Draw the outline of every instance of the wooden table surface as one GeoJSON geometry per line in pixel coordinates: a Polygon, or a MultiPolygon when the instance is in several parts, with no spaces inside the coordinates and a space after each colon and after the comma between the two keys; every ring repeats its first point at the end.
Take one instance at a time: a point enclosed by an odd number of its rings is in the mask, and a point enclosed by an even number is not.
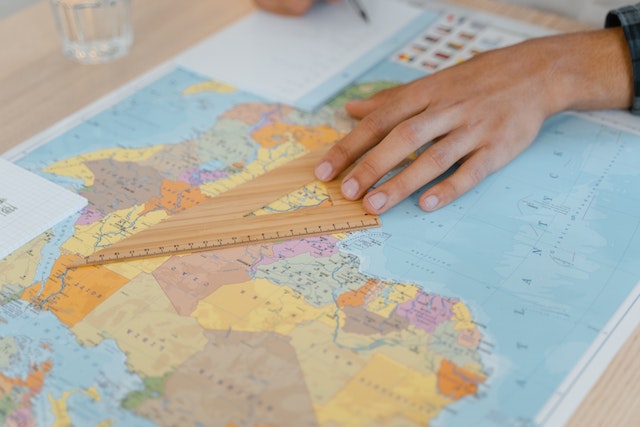
{"type": "MultiPolygon", "coordinates": [[[[0,22],[0,51],[3,57],[0,69],[0,153],[7,150],[166,60],[251,11],[253,6],[250,0],[133,0],[134,45],[129,55],[110,64],[90,66],[73,63],[62,56],[49,5],[44,0],[0,22]]],[[[568,426],[640,426],[640,327],[633,334],[615,358],[569,422],[568,426]]],[[[556,16],[490,0],[450,0],[456,4],[474,7],[563,31],[588,29],[586,25],[556,16]]]]}

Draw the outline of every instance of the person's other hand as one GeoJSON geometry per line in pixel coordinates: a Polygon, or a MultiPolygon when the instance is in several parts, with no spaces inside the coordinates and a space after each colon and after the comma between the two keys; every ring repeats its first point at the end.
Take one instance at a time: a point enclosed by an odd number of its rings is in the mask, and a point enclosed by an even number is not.
{"type": "Polygon", "coordinates": [[[366,210],[372,213],[382,213],[428,183],[432,182],[457,163],[457,170],[422,193],[419,199],[420,207],[429,212],[449,203],[478,184],[481,180],[513,159],[534,140],[544,120],[551,115],[566,109],[624,108],[631,105],[633,85],[629,51],[621,29],[617,29],[548,37],[528,41],[510,47],[481,54],[468,61],[404,85],[382,91],[369,99],[347,103],[346,109],[352,116],[362,119],[352,132],[330,149],[316,167],[315,174],[321,180],[330,180],[360,159],[342,181],[342,192],[347,199],[364,198],[363,203],[366,210]],[[403,170],[365,195],[378,180],[430,141],[434,141],[403,170]]]}
{"type": "MultiPolygon", "coordinates": [[[[254,0],[254,3],[260,8],[273,13],[284,15],[300,16],[305,14],[310,8],[314,2],[314,0],[254,0]]],[[[326,0],[330,2],[336,2],[341,0],[326,0]]]]}

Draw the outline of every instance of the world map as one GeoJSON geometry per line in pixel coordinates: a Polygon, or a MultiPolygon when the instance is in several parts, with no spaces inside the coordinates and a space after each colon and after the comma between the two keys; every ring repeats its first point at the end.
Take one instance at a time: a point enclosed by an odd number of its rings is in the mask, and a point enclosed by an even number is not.
{"type": "MultiPolygon", "coordinates": [[[[380,229],[81,268],[67,268],[76,260],[318,148],[335,142],[355,125],[341,108],[348,99],[366,97],[381,89],[416,76],[414,71],[386,61],[313,114],[270,102],[178,67],[25,155],[17,163],[88,198],[88,207],[0,261],[0,420],[3,425],[186,426],[374,426],[475,425],[535,425],[535,416],[635,285],[640,273],[639,196],[631,190],[640,187],[640,147],[635,136],[568,114],[550,119],[529,151],[447,208],[428,214],[421,211],[414,196],[383,215],[380,229]]],[[[262,209],[257,215],[331,203],[320,183],[313,183],[262,209]]]]}

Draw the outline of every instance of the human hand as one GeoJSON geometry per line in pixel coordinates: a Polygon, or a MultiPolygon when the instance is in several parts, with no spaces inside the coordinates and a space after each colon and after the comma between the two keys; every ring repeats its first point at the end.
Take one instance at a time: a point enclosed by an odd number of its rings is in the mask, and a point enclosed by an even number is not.
{"type": "Polygon", "coordinates": [[[458,167],[453,173],[423,192],[418,200],[422,210],[431,211],[444,206],[472,188],[488,175],[506,164],[521,152],[533,141],[545,119],[555,113],[567,109],[626,108],[632,103],[632,74],[627,44],[621,30],[613,29],[536,39],[479,55],[466,62],[407,84],[383,91],[366,100],[348,103],[345,108],[352,116],[362,119],[352,132],[330,149],[317,166],[315,172],[318,179],[329,181],[360,159],[342,181],[342,192],[347,199],[358,199],[382,177],[417,150],[433,141],[415,160],[399,173],[364,196],[364,208],[371,213],[382,213],[425,185],[435,180],[457,163],[458,167]]]}
{"type": "MultiPolygon", "coordinates": [[[[315,0],[254,0],[254,3],[260,8],[273,13],[284,15],[300,16],[305,14],[313,4],[315,0]]],[[[328,0],[326,1],[334,3],[341,0],[328,0]]]]}

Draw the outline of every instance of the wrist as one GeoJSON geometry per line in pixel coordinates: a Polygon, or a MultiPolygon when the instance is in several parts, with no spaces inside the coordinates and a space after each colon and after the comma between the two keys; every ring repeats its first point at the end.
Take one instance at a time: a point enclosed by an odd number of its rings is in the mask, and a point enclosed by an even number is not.
{"type": "Polygon", "coordinates": [[[602,30],[557,36],[554,41],[554,45],[547,54],[551,54],[556,58],[551,68],[550,83],[556,92],[554,112],[571,109],[578,110],[617,109],[629,108],[633,101],[633,75],[629,50],[624,34],[620,28],[602,30]]]}
{"type": "Polygon", "coordinates": [[[636,114],[640,114],[640,4],[624,6],[610,11],[606,17],[605,24],[605,28],[617,27],[621,27],[627,46],[631,63],[633,78],[633,96],[632,100],[631,111],[636,114]]]}

